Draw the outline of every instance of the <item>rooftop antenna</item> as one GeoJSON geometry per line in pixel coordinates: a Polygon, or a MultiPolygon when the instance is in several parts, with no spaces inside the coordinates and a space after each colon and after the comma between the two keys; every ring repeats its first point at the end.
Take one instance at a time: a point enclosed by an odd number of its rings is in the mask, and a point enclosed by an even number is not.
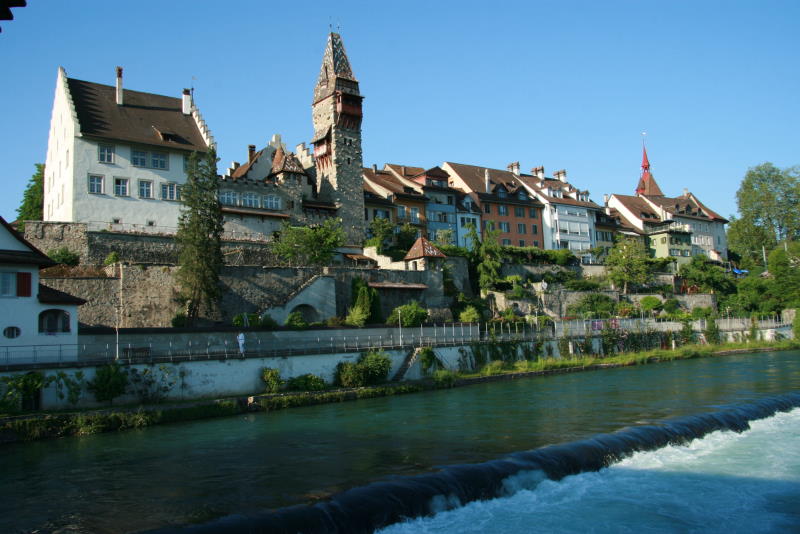
{"type": "Polygon", "coordinates": [[[192,76],[191,79],[192,81],[190,89],[190,93],[193,101],[194,92],[195,88],[194,87],[194,82],[195,82],[197,78],[194,76],[192,76]]]}

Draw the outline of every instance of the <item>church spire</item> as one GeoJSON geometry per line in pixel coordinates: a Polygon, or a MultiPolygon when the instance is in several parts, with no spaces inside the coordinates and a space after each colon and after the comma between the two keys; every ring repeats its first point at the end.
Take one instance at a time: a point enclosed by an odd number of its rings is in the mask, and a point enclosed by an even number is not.
{"type": "Polygon", "coordinates": [[[664,196],[652,175],[650,171],[650,165],[645,146],[643,141],[643,154],[640,179],[635,192],[638,196],[664,196]]]}
{"type": "Polygon", "coordinates": [[[317,83],[314,90],[314,102],[317,102],[331,95],[336,90],[355,95],[359,95],[358,83],[352,71],[341,37],[338,33],[330,33],[328,39],[317,83]]]}

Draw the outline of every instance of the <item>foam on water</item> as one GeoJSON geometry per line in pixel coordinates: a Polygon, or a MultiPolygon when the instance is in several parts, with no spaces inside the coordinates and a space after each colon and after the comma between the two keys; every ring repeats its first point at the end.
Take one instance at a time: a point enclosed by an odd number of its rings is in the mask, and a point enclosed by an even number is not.
{"type": "Polygon", "coordinates": [[[764,419],[753,421],[745,432],[717,431],[683,445],[672,445],[652,451],[637,453],[607,468],[566,477],[558,481],[547,479],[538,472],[521,473],[507,479],[504,486],[510,496],[469,503],[463,507],[381,529],[381,534],[425,533],[610,532],[800,532],[800,408],[764,419]]]}

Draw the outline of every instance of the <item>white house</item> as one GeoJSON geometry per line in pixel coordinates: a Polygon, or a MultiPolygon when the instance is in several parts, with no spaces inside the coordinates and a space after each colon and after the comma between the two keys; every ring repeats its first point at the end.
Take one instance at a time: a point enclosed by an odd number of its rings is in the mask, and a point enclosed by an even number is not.
{"type": "Polygon", "coordinates": [[[172,232],[176,226],[180,208],[180,188],[186,179],[185,167],[188,156],[193,151],[204,152],[215,143],[188,90],[184,90],[181,98],[177,98],[123,89],[122,67],[117,67],[116,87],[68,78],[61,66],[58,71],[45,166],[44,221],[86,222],[90,229],[117,229],[172,232]]]}
{"type": "Polygon", "coordinates": [[[77,359],[77,340],[78,318],[77,307],[86,301],[39,284],[39,268],[55,265],[53,261],[28,242],[0,217],[0,330],[3,336],[0,342],[0,365],[19,363],[73,360],[77,359]]]}

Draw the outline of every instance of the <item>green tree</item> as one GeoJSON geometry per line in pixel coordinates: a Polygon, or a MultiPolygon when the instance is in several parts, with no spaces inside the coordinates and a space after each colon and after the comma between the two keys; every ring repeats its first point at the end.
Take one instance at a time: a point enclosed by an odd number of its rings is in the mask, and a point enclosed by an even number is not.
{"type": "Polygon", "coordinates": [[[128,373],[118,363],[113,363],[105,366],[98,367],[93,378],[87,382],[87,390],[94,394],[95,399],[99,402],[106,402],[113,403],[113,399],[125,393],[128,383],[128,373]]]}
{"type": "Polygon", "coordinates": [[[378,254],[382,254],[385,247],[394,233],[395,226],[388,218],[377,217],[372,220],[370,224],[370,230],[373,236],[370,241],[372,241],[376,247],[378,254]]]}
{"type": "Polygon", "coordinates": [[[739,255],[740,259],[739,268],[751,269],[757,265],[763,265],[762,246],[769,250],[776,246],[775,235],[764,227],[758,225],[748,217],[738,218],[732,216],[727,231],[727,237],[729,256],[739,255]]]}
{"type": "Polygon", "coordinates": [[[644,285],[652,279],[652,274],[649,267],[648,255],[643,245],[637,238],[627,238],[617,242],[609,253],[605,263],[609,278],[615,285],[623,287],[623,293],[627,294],[629,285],[633,284],[644,285]]]}
{"type": "Polygon", "coordinates": [[[499,243],[498,238],[500,231],[487,228],[478,248],[478,254],[479,260],[477,266],[477,272],[479,279],[479,287],[482,289],[491,289],[501,280],[500,271],[504,255],[502,247],[499,243]]]}
{"type": "Polygon", "coordinates": [[[797,168],[780,169],[768,162],[748,170],[737,192],[737,205],[741,218],[762,229],[773,238],[776,243],[787,239],[794,240],[800,239],[800,213],[797,208],[800,203],[800,176],[797,168]]]}
{"type": "Polygon", "coordinates": [[[439,246],[446,246],[451,245],[455,242],[454,235],[454,230],[447,228],[449,229],[443,229],[437,230],[435,238],[435,243],[439,246]]]}
{"type": "Polygon", "coordinates": [[[657,297],[650,295],[643,298],[640,302],[640,306],[643,312],[650,314],[654,314],[662,309],[663,305],[661,300],[657,297]]]}
{"type": "Polygon", "coordinates": [[[37,221],[41,221],[43,217],[44,183],[44,164],[36,163],[36,172],[32,175],[23,194],[23,199],[21,204],[17,209],[17,217],[20,231],[24,231],[24,221],[28,220],[37,221]]]}
{"type": "Polygon", "coordinates": [[[323,224],[315,227],[295,227],[285,223],[282,228],[277,242],[273,245],[275,253],[285,261],[293,265],[325,265],[330,263],[336,249],[344,244],[344,232],[340,218],[330,218],[325,220],[323,224]]]}
{"type": "Polygon", "coordinates": [[[697,285],[703,292],[728,294],[735,292],[735,285],[731,279],[722,268],[711,262],[703,255],[693,256],[690,262],[681,266],[680,271],[680,276],[684,278],[689,285],[697,285]]]}
{"type": "Polygon", "coordinates": [[[418,231],[416,227],[406,221],[397,231],[396,240],[397,249],[408,251],[416,240],[418,231]]]}
{"type": "Polygon", "coordinates": [[[212,306],[220,297],[219,273],[223,266],[223,257],[221,251],[221,239],[223,232],[223,217],[218,199],[219,185],[217,174],[217,159],[215,150],[211,148],[205,155],[198,155],[195,151],[189,158],[187,168],[187,181],[181,190],[182,210],[179,218],[176,239],[179,249],[179,268],[177,275],[181,297],[185,301],[187,321],[190,325],[198,316],[201,304],[212,306]]]}
{"type": "Polygon", "coordinates": [[[596,318],[607,318],[612,317],[616,314],[617,304],[611,297],[601,293],[590,293],[582,297],[579,301],[574,304],[569,306],[567,310],[569,314],[583,317],[590,316],[596,318]]]}

